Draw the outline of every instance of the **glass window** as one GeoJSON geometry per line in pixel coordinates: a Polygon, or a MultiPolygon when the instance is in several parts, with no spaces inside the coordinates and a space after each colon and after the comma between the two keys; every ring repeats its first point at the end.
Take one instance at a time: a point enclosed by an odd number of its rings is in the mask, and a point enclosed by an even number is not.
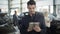
{"type": "Polygon", "coordinates": [[[6,0],[0,0],[0,8],[2,11],[3,12],[8,12],[8,1],[6,0]]]}
{"type": "Polygon", "coordinates": [[[23,8],[22,6],[22,12],[28,12],[27,5],[26,3],[22,4],[23,8]]]}
{"type": "Polygon", "coordinates": [[[27,2],[30,0],[22,0],[22,12],[28,12],[27,6],[27,2]]]}
{"type": "Polygon", "coordinates": [[[53,6],[50,6],[50,13],[53,14],[53,6]]]}
{"type": "Polygon", "coordinates": [[[56,9],[57,17],[60,18],[60,5],[56,5],[56,9]]]}
{"type": "Polygon", "coordinates": [[[37,11],[40,12],[44,12],[46,9],[49,13],[49,6],[37,6],[37,11]]]}
{"type": "Polygon", "coordinates": [[[22,3],[28,3],[26,2],[30,0],[22,0],[22,3]]]}
{"type": "Polygon", "coordinates": [[[18,16],[20,13],[20,0],[12,0],[10,4],[11,6],[10,5],[11,11],[10,15],[13,15],[15,10],[16,11],[17,11],[18,16]]]}

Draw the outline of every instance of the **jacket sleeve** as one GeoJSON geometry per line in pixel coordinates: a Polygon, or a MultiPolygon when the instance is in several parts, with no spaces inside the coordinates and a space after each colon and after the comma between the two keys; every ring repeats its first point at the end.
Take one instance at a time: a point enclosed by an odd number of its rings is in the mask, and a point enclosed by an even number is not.
{"type": "Polygon", "coordinates": [[[46,30],[45,21],[44,16],[42,14],[41,21],[41,29],[42,29],[40,33],[41,34],[46,34],[46,30]]]}
{"type": "Polygon", "coordinates": [[[20,29],[20,33],[23,34],[27,34],[27,28],[24,23],[25,23],[25,18],[22,18],[20,25],[21,26],[20,29]]]}

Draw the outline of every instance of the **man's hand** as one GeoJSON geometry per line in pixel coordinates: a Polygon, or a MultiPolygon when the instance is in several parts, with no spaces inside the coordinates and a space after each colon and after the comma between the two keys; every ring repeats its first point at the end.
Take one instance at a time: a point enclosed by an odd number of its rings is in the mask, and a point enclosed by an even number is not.
{"type": "Polygon", "coordinates": [[[41,28],[39,26],[35,26],[33,29],[37,32],[41,32],[41,28]]]}
{"type": "Polygon", "coordinates": [[[30,28],[27,29],[28,33],[29,32],[33,30],[30,28]]]}

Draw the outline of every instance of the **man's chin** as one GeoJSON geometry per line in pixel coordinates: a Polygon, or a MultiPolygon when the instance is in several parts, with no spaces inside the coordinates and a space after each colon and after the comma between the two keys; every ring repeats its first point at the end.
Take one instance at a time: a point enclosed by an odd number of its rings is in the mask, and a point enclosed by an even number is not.
{"type": "Polygon", "coordinates": [[[35,13],[35,11],[31,11],[30,13],[35,13]]]}

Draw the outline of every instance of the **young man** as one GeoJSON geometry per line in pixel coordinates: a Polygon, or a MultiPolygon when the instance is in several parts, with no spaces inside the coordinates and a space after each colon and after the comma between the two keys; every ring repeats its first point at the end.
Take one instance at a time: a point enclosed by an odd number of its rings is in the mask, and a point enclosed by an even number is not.
{"type": "Polygon", "coordinates": [[[18,20],[17,12],[16,10],[13,16],[13,22],[14,26],[17,26],[18,20]]]}
{"type": "Polygon", "coordinates": [[[27,2],[27,7],[29,11],[28,14],[25,15],[22,19],[20,23],[21,23],[21,25],[20,30],[21,34],[45,34],[46,32],[45,22],[44,17],[42,13],[35,12],[36,5],[35,1],[31,0],[27,2]],[[32,22],[34,23],[38,22],[39,24],[39,26],[36,25],[32,27],[32,26],[33,25],[28,24],[32,22]],[[31,30],[30,27],[31,27],[33,28],[31,30]]]}

